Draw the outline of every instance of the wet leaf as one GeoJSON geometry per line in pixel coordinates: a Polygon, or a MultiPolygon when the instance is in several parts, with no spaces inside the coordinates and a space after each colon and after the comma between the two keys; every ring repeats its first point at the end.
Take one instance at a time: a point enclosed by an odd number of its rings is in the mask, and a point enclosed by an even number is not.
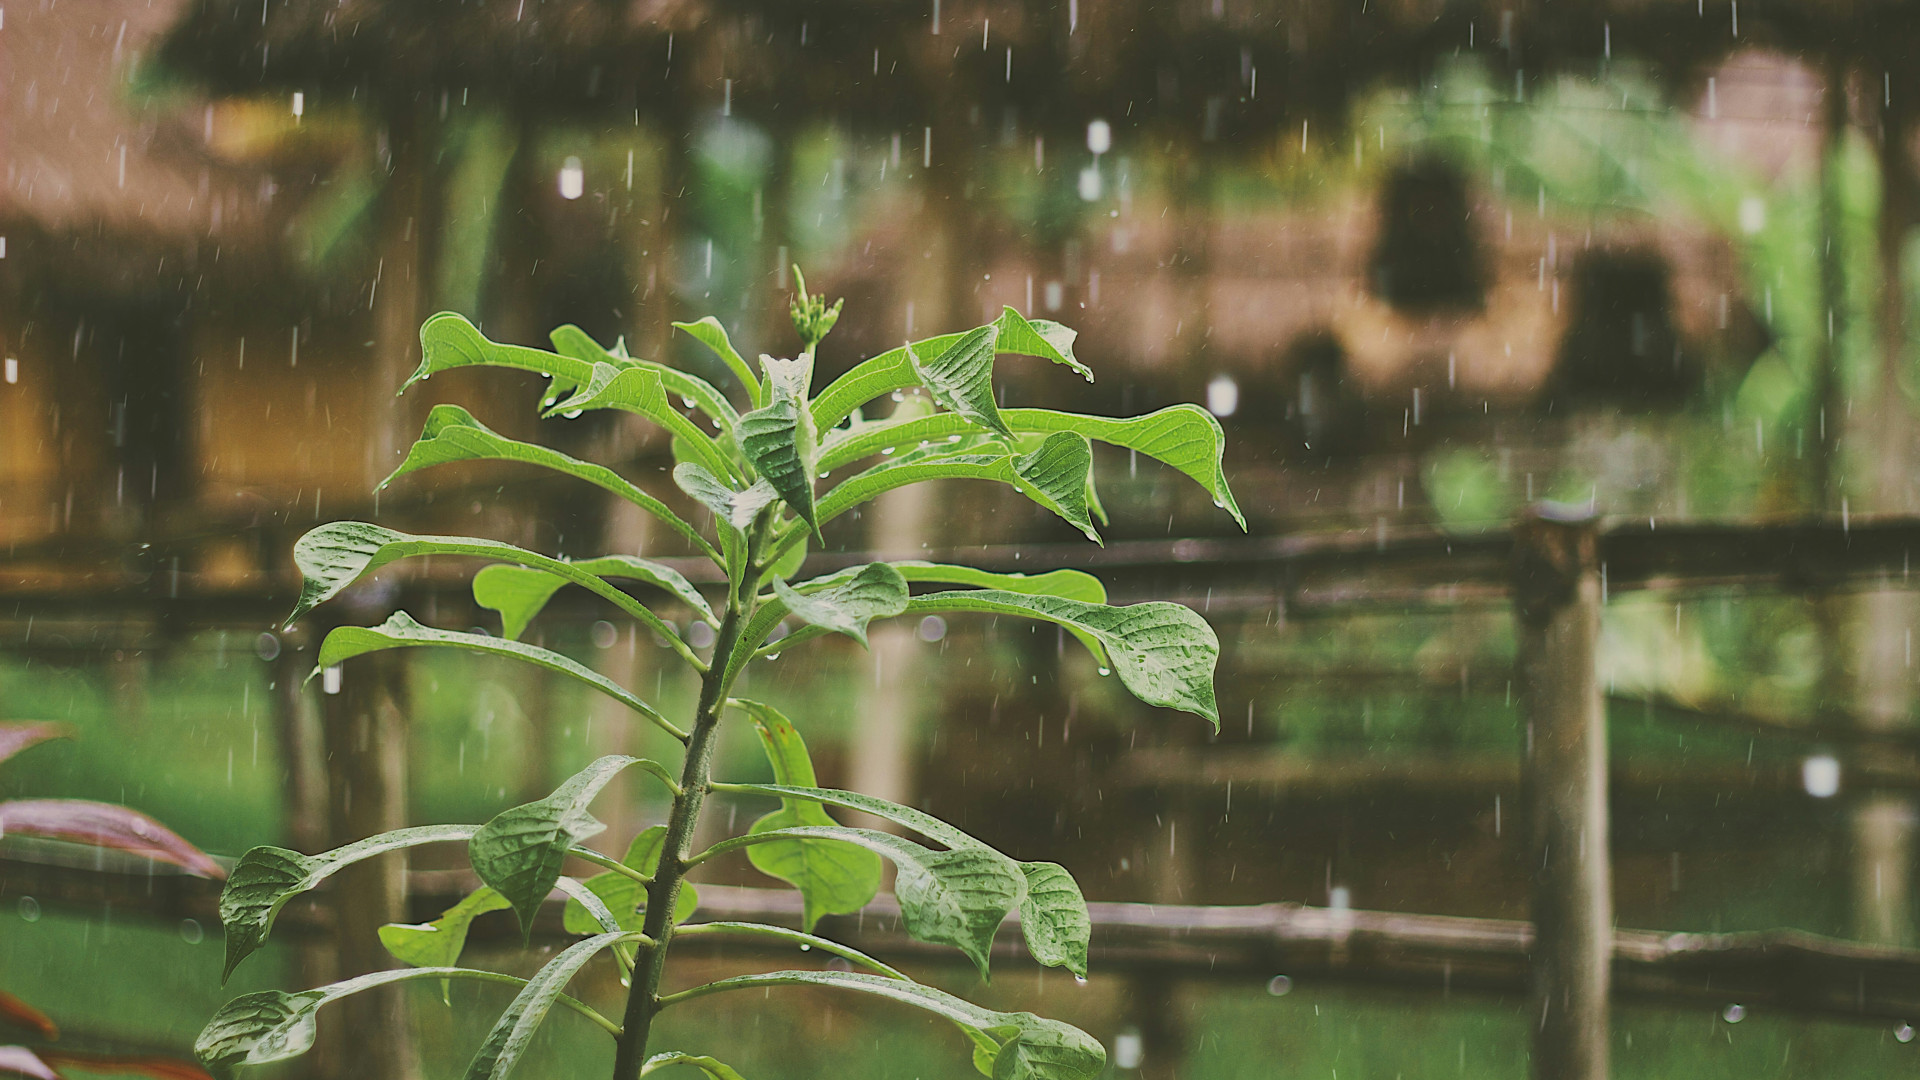
{"type": "Polygon", "coordinates": [[[146,815],[119,805],[74,799],[11,800],[0,804],[0,836],[11,835],[31,836],[112,849],[179,867],[196,876],[218,880],[227,877],[224,867],[170,829],[146,815]]]}
{"type": "MultiPolygon", "coordinates": [[[[582,884],[602,900],[617,920],[621,929],[638,930],[642,925],[646,903],[645,885],[631,877],[614,871],[605,871],[586,879],[582,884]]],[[[666,827],[656,825],[643,830],[634,837],[621,861],[625,865],[650,878],[656,873],[664,841],[666,827]]],[[[569,934],[594,934],[603,929],[580,901],[569,900],[563,911],[563,927],[569,934]]],[[[692,917],[699,905],[698,890],[691,882],[683,882],[675,902],[674,922],[678,924],[692,917]]]]}
{"type": "Polygon", "coordinates": [[[1219,654],[1218,637],[1204,619],[1181,604],[1154,602],[1117,607],[1044,596],[1027,596],[1002,590],[940,592],[911,599],[909,612],[976,612],[1031,617],[1082,631],[1100,644],[1106,655],[1096,658],[1110,661],[1129,691],[1145,703],[1184,710],[1209,720],[1217,731],[1219,720],[1212,679],[1219,654]]]}
{"type": "Polygon", "coordinates": [[[279,911],[294,896],[311,889],[343,867],[380,854],[427,843],[468,840],[475,832],[474,825],[438,825],[403,829],[385,833],[314,856],[272,846],[255,847],[244,854],[231,870],[220,900],[219,911],[226,938],[226,959],[222,978],[223,984],[237,964],[264,942],[279,911]]]}
{"type": "Polygon", "coordinates": [[[854,972],[787,970],[735,977],[698,987],[687,996],[788,985],[841,989],[881,997],[943,1017],[958,1025],[978,1049],[975,1062],[988,1066],[980,1070],[995,1080],[1096,1080],[1106,1067],[1106,1053],[1098,1041],[1075,1027],[1024,1012],[1003,1012],[987,1009],[936,989],[908,981],[854,972]]]}
{"type": "Polygon", "coordinates": [[[817,450],[815,424],[804,399],[793,393],[791,386],[769,369],[770,403],[742,416],[736,433],[741,450],[751,466],[818,537],[818,522],[813,488],[817,450]]]}
{"type": "Polygon", "coordinates": [[[924,353],[909,347],[909,359],[920,381],[938,404],[964,417],[974,424],[1008,440],[1014,437],[1001,418],[994,397],[992,378],[998,327],[990,325],[970,331],[938,353],[924,353]]]}
{"type": "Polygon", "coordinates": [[[639,763],[639,759],[621,756],[604,756],[566,780],[549,797],[503,811],[471,836],[468,855],[475,873],[512,905],[525,935],[530,935],[534,917],[559,878],[569,848],[603,831],[605,826],[587,811],[592,799],[623,769],[639,763]]]}
{"type": "Polygon", "coordinates": [[[735,350],[725,329],[717,318],[707,316],[695,322],[674,322],[673,327],[698,340],[722,360],[740,381],[750,401],[758,402],[761,398],[761,384],[744,358],[735,350]]]}
{"type": "Polygon", "coordinates": [[[680,739],[685,736],[654,709],[631,692],[602,675],[556,652],[515,641],[483,635],[424,627],[404,611],[398,611],[379,627],[339,627],[328,634],[321,647],[316,671],[362,655],[387,649],[429,646],[451,647],[526,661],[585,683],[637,712],[680,739]]]}
{"type": "MultiPolygon", "coordinates": [[[[518,640],[527,626],[558,590],[569,584],[569,580],[546,571],[505,564],[493,564],[482,568],[473,576],[472,589],[476,604],[502,614],[503,637],[518,640]]],[[[661,589],[692,608],[695,613],[712,622],[718,620],[705,599],[685,576],[663,564],[633,556],[613,555],[577,561],[572,565],[599,578],[640,581],[661,589]]]]}
{"type": "Polygon", "coordinates": [[[1057,864],[1046,862],[1030,862],[1018,864],[1027,881],[1026,892],[1020,902],[1022,932],[1030,953],[1043,965],[1064,968],[1083,979],[1087,976],[1091,923],[1083,895],[1069,872],[1057,864]]]}
{"type": "MultiPolygon", "coordinates": [[[[823,915],[853,913],[868,904],[880,890],[883,868],[880,856],[864,847],[831,840],[801,839],[753,846],[746,853],[757,870],[795,886],[803,898],[803,930],[811,931],[823,915]]],[[[749,712],[778,784],[804,788],[816,787],[815,773],[804,740],[786,717],[768,705],[750,701],[735,701],[749,712]]],[[[818,801],[782,797],[782,808],[758,819],[749,830],[751,834],[798,826],[837,826],[818,801]]]]}
{"type": "MultiPolygon", "coordinates": [[[[379,928],[378,934],[382,944],[391,955],[402,962],[415,967],[450,967],[456,965],[462,952],[472,921],[484,913],[508,909],[511,905],[491,887],[482,886],[432,921],[424,924],[387,924],[379,928]]],[[[450,980],[443,979],[441,983],[443,1001],[450,1005],[450,980]]]]}
{"type": "Polygon", "coordinates": [[[907,585],[899,571],[885,563],[873,563],[824,579],[832,583],[806,582],[796,588],[776,579],[773,584],[775,592],[791,614],[812,625],[849,636],[865,647],[867,643],[866,625],[873,619],[896,616],[905,610],[908,597],[907,585]]]}
{"type": "Polygon", "coordinates": [[[951,945],[961,950],[986,976],[990,947],[996,929],[1017,904],[1026,883],[1008,859],[991,850],[980,846],[939,851],[887,833],[836,826],[797,826],[758,832],[719,843],[708,853],[715,854],[777,840],[812,840],[855,844],[891,860],[896,866],[895,892],[901,906],[902,920],[911,936],[928,943],[951,945]]]}
{"type": "Polygon", "coordinates": [[[618,942],[623,935],[619,933],[604,933],[572,945],[539,970],[527,983],[491,1029],[466,1071],[467,1080],[503,1080],[512,1070],[570,979],[598,952],[618,942]]]}
{"type": "Polygon", "coordinates": [[[383,490],[400,476],[437,465],[468,461],[491,460],[535,465],[586,481],[636,505],[697,545],[706,545],[695,529],[659,500],[603,465],[582,461],[549,448],[509,439],[490,430],[459,406],[444,404],[433,407],[420,438],[410,449],[403,463],[378,486],[383,490]]]}
{"type": "Polygon", "coordinates": [[[688,1065],[699,1069],[711,1080],[745,1080],[736,1070],[712,1057],[692,1055],[680,1052],[668,1052],[652,1056],[644,1063],[640,1071],[643,1077],[660,1069],[675,1065],[688,1065]]]}

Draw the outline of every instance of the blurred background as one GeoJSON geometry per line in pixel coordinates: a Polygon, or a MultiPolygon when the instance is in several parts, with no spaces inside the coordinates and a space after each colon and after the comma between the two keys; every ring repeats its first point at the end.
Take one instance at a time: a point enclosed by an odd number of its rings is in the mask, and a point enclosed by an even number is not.
{"type": "MultiPolygon", "coordinates": [[[[955,483],[899,491],[828,529],[827,553],[956,554],[999,568],[1087,566],[1122,600],[1182,599],[1221,635],[1221,731],[1137,703],[1053,630],[959,618],[876,628],[870,653],[836,637],[751,673],[752,692],[795,716],[826,782],[935,811],[1019,858],[1062,861],[1102,907],[1090,982],[1008,961],[989,988],[951,956],[899,952],[941,986],[1075,1022],[1107,1043],[1116,1077],[1524,1077],[1532,1051],[1520,927],[1535,888],[1519,801],[1525,724],[1514,695],[1516,632],[1501,544],[1528,503],[1557,499],[1660,557],[1607,591],[1596,663],[1606,700],[1614,918],[1648,946],[1718,932],[1746,982],[1652,965],[1618,987],[1610,1040],[1617,1077],[1892,1076],[1920,1070],[1914,881],[1920,738],[1905,550],[1916,544],[1913,422],[1920,15],[1901,3],[1827,0],[799,0],[32,0],[0,6],[0,720],[59,720],[76,734],[0,768],[0,793],[124,801],[221,857],[266,842],[314,851],[402,824],[484,820],[604,753],[667,751],[616,707],[512,665],[399,651],[304,683],[324,630],[406,608],[430,624],[495,631],[452,563],[396,568],[285,633],[297,536],[338,517],[506,540],[553,554],[687,552],[603,494],[505,464],[436,471],[374,493],[438,401],[462,403],[488,426],[665,483],[666,440],[623,417],[536,420],[541,383],[493,369],[450,373],[399,398],[426,314],[459,310],[495,339],[539,346],[563,322],[727,385],[728,371],[669,323],[715,314],[747,355],[798,350],[785,314],[793,263],[847,310],[819,356],[826,377],[886,348],[1018,310],[1075,327],[1094,385],[1044,362],[1002,359],[1003,402],[1119,415],[1195,400],[1220,419],[1245,532],[1188,479],[1122,452],[1097,456],[1106,549],[1007,491],[955,483]]],[[[73,1047],[179,1055],[225,997],[390,967],[371,928],[433,916],[465,887],[457,851],[371,864],[287,915],[273,945],[222,989],[213,887],[128,859],[0,838],[0,985],[59,1018],[73,1047]]],[[[798,993],[669,1018],[674,1037],[761,1078],[970,1076],[958,1039],[934,1020],[798,993]]],[[[276,1076],[453,1076],[507,996],[466,987],[447,1011],[431,987],[325,1013],[319,1053],[276,1076]]],[[[661,644],[564,595],[533,636],[682,712],[696,687],[661,644]]],[[[535,1075],[597,1075],[612,1056],[600,1037],[559,1016],[543,1031],[535,1075]]],[[[756,910],[773,884],[744,865],[702,869],[713,912],[756,910]]],[[[663,811],[652,789],[627,784],[597,808],[621,838],[663,811]]],[[[502,914],[475,925],[477,959],[515,970],[532,962],[502,914]]],[[[721,771],[765,777],[753,739],[730,733],[721,771]]],[[[582,976],[582,997],[614,995],[611,967],[582,976]]],[[[729,971],[763,956],[710,951],[698,963],[729,971]]],[[[827,934],[886,933],[846,918],[827,934]]]]}

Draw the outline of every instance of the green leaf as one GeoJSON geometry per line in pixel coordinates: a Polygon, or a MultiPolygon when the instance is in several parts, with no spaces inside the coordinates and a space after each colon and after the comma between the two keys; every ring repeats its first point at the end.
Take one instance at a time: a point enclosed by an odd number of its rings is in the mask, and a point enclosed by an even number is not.
{"type": "Polygon", "coordinates": [[[219,912],[226,939],[226,957],[222,978],[223,984],[241,960],[263,944],[279,911],[293,896],[309,890],[345,866],[376,855],[426,843],[465,840],[475,833],[474,825],[439,825],[403,829],[381,834],[312,857],[279,847],[260,846],[247,851],[231,870],[219,901],[219,912]]]}
{"type": "Polygon", "coordinates": [[[402,387],[402,391],[442,371],[469,366],[497,366],[541,373],[569,386],[585,383],[591,373],[591,363],[576,358],[558,355],[543,350],[494,342],[488,339],[465,317],[454,312],[441,312],[427,319],[421,328],[422,360],[420,366],[402,387]]]}
{"type": "Polygon", "coordinates": [[[1219,654],[1218,637],[1204,619],[1181,604],[1153,602],[1117,607],[1046,596],[1027,596],[999,589],[934,593],[911,599],[908,606],[909,613],[978,612],[1036,618],[1081,631],[1100,643],[1110,661],[1131,693],[1148,704],[1179,709],[1205,718],[1218,730],[1219,720],[1212,679],[1219,654]]]}
{"type": "Polygon", "coordinates": [[[1048,436],[1033,452],[1012,458],[1015,486],[1034,501],[1080,529],[1091,540],[1100,544],[1100,538],[1091,521],[1086,497],[1087,487],[1092,468],[1091,448],[1086,437],[1073,433],[1061,432],[1048,436]]]}
{"type": "Polygon", "coordinates": [[[815,425],[803,397],[793,394],[791,385],[770,368],[771,399],[767,405],[742,416],[737,430],[739,444],[746,459],[818,537],[818,524],[813,486],[817,449],[815,425]]]}
{"type": "Polygon", "coordinates": [[[858,845],[893,861],[896,867],[895,893],[901,905],[902,919],[910,935],[919,940],[958,947],[986,976],[990,949],[995,930],[1017,904],[1026,883],[1007,858],[982,845],[938,851],[888,833],[837,826],[796,826],[759,832],[723,841],[696,858],[696,862],[740,848],[788,840],[834,841],[858,845]]]}
{"type": "Polygon", "coordinates": [[[934,479],[981,479],[1009,484],[1098,542],[1085,499],[1086,478],[1091,471],[1091,452],[1084,437],[1065,432],[1052,435],[1030,454],[982,453],[969,449],[949,454],[915,454],[879,464],[850,478],[830,490],[820,501],[820,519],[823,523],[889,490],[934,479]]]}
{"type": "Polygon", "coordinates": [[[682,462],[675,466],[672,475],[677,486],[711,512],[724,530],[731,530],[735,535],[743,534],[760,511],[779,497],[771,482],[764,479],[758,481],[743,491],[722,480],[709,470],[695,462],[682,462]]]}
{"type": "MultiPolygon", "coordinates": [[[[470,556],[500,560],[544,570],[588,589],[662,634],[672,635],[674,630],[647,607],[597,575],[570,563],[497,541],[473,537],[415,536],[364,522],[342,520],[310,530],[295,545],[295,560],[304,576],[301,596],[287,621],[289,625],[319,603],[332,598],[361,577],[399,559],[414,556],[441,555],[470,556]]],[[[692,653],[683,646],[677,651],[690,662],[698,664],[692,653]]]]}
{"type": "Polygon", "coordinates": [[[1097,1040],[1072,1026],[1024,1012],[1002,1012],[990,1010],[938,990],[907,981],[854,972],[788,970],[741,976],[703,985],[665,998],[670,1005],[715,993],[790,985],[840,989],[873,995],[921,1009],[954,1022],[979,1046],[993,1046],[989,1058],[993,1080],[1096,1080],[1106,1067],[1106,1053],[1097,1040]]]}
{"type": "MultiPolygon", "coordinates": [[[[618,920],[622,929],[637,930],[641,926],[646,903],[645,889],[641,882],[616,871],[607,871],[586,879],[584,885],[602,900],[618,920]]],[[[650,878],[656,873],[666,831],[664,826],[655,825],[643,830],[635,836],[622,860],[623,864],[650,878]]],[[[567,933],[590,934],[598,932],[601,928],[584,906],[575,900],[569,900],[564,909],[563,926],[567,933]]],[[[699,904],[697,888],[691,883],[683,883],[675,903],[674,923],[678,924],[692,917],[699,904]]]]}
{"type": "MultiPolygon", "coordinates": [[[[1103,443],[1136,451],[1177,469],[1194,479],[1245,529],[1245,522],[1223,473],[1224,435],[1217,420],[1206,410],[1191,404],[1180,404],[1132,418],[1111,418],[1041,409],[1004,409],[999,415],[1015,433],[1036,434],[1071,431],[1103,443]]],[[[829,471],[891,448],[932,443],[966,433],[972,426],[957,414],[945,413],[931,416],[879,421],[834,433],[823,446],[818,468],[829,471]]]]}
{"type": "MultiPolygon", "coordinates": [[[[812,410],[818,429],[826,432],[869,401],[920,383],[911,356],[932,357],[944,353],[965,335],[956,333],[936,336],[878,354],[841,375],[814,400],[812,410]]],[[[993,325],[998,331],[997,349],[999,353],[1036,355],[1067,365],[1090,379],[1090,371],[1071,356],[1074,332],[1058,324],[1042,320],[1029,322],[1009,309],[993,325]]]]}
{"type": "Polygon", "coordinates": [[[998,326],[988,325],[968,332],[938,354],[924,354],[909,346],[909,359],[918,377],[937,403],[1001,437],[1011,441],[1013,434],[1002,420],[995,402],[992,378],[998,326]]]}
{"type": "Polygon", "coordinates": [[[893,978],[908,979],[904,973],[855,949],[822,937],[784,927],[765,924],[723,921],[680,926],[676,931],[676,936],[697,936],[719,934],[733,934],[771,938],[799,946],[804,950],[816,950],[846,959],[852,963],[893,978]]]}
{"type": "MultiPolygon", "coordinates": [[[[617,367],[634,367],[647,369],[658,375],[667,391],[718,422],[722,431],[732,431],[739,415],[721,393],[705,380],[666,365],[626,356],[623,349],[617,352],[604,349],[576,326],[566,325],[555,330],[550,336],[555,347],[560,353],[588,364],[610,363],[617,367]]],[[[583,376],[574,383],[586,383],[587,377],[583,376]]]]}
{"type": "Polygon", "coordinates": [[[383,490],[400,476],[431,466],[464,461],[493,460],[531,464],[569,475],[593,484],[636,505],[708,552],[712,549],[695,529],[659,500],[604,466],[583,461],[543,446],[511,440],[485,427],[460,406],[443,404],[432,408],[420,439],[410,449],[404,462],[378,486],[383,490]]]}
{"type": "Polygon", "coordinates": [[[1061,967],[1082,978],[1087,976],[1091,922],[1083,895],[1070,873],[1057,864],[1046,862],[1019,863],[1027,882],[1027,889],[1020,903],[1022,932],[1030,952],[1042,965],[1061,967]]]}
{"type": "Polygon", "coordinates": [[[1031,595],[1048,595],[1089,603],[1102,604],[1106,602],[1106,591],[1099,579],[1083,571],[1063,569],[1034,574],[998,573],[964,566],[916,561],[897,561],[892,564],[909,583],[927,582],[964,585],[1003,590],[1031,595]]]}
{"type": "Polygon", "coordinates": [[[886,563],[873,563],[817,581],[803,583],[797,588],[777,579],[773,583],[774,590],[789,612],[809,624],[847,635],[867,647],[867,625],[874,618],[892,617],[906,610],[908,591],[906,582],[898,570],[886,563]]]}
{"type": "Polygon", "coordinates": [[[492,1028],[466,1070],[467,1080],[501,1080],[510,1074],[566,985],[584,964],[600,951],[619,942],[628,935],[620,933],[603,933],[570,946],[539,970],[527,983],[492,1028]]]}
{"type": "MultiPolygon", "coordinates": [[[[225,1003],[197,1036],[194,1048],[197,1057],[217,1075],[230,1076],[242,1066],[265,1064],[299,1056],[311,1048],[317,1032],[316,1015],[322,1006],[358,992],[394,983],[432,978],[457,978],[527,987],[529,981],[490,971],[450,967],[432,967],[377,972],[294,994],[272,990],[241,995],[225,1003]]],[[[583,1003],[564,995],[554,995],[546,1004],[557,1002],[585,1016],[613,1035],[618,1027],[583,1003]]],[[[603,935],[614,940],[626,935],[603,935]]]]}
{"type": "Polygon", "coordinates": [[[605,826],[588,812],[588,804],[615,775],[641,759],[612,755],[600,758],[564,782],[548,797],[501,812],[473,835],[469,843],[469,858],[476,874],[505,898],[515,911],[524,934],[529,936],[537,910],[554,888],[570,848],[604,830],[605,826]]]}
{"type": "MultiPolygon", "coordinates": [[[[534,617],[569,580],[545,571],[504,564],[494,564],[481,568],[473,578],[472,589],[476,604],[501,613],[504,638],[517,640],[534,617]]],[[[713,623],[718,621],[707,601],[684,575],[663,564],[634,556],[610,555],[571,563],[581,571],[603,579],[637,580],[661,589],[692,608],[695,613],[713,623]]]]}
{"type": "Polygon", "coordinates": [[[588,381],[572,396],[549,407],[545,416],[571,416],[584,411],[612,408],[641,416],[669,430],[674,436],[676,449],[690,454],[718,474],[733,475],[734,464],[719,445],[670,404],[659,372],[650,368],[596,363],[588,381]]]}
{"type": "MultiPolygon", "coordinates": [[[[413,967],[448,967],[456,965],[463,950],[471,923],[478,915],[509,908],[509,903],[493,889],[482,886],[432,921],[424,924],[389,924],[379,927],[378,934],[383,946],[395,958],[413,967]]],[[[450,1005],[450,980],[443,979],[441,985],[443,1001],[450,1005]]]]}
{"type": "Polygon", "coordinates": [[[724,327],[715,317],[707,316],[693,323],[677,322],[671,324],[674,328],[686,333],[705,345],[723,361],[740,381],[750,401],[757,402],[761,399],[761,384],[748,364],[734,348],[724,327]]]}
{"type": "Polygon", "coordinates": [[[999,332],[998,351],[1004,354],[1021,354],[1039,357],[1069,367],[1090,383],[1095,380],[1091,369],[1076,359],[1071,349],[1078,332],[1059,323],[1047,320],[1028,320],[1015,309],[1007,306],[996,324],[999,332]]]}
{"type": "Polygon", "coordinates": [[[387,649],[429,646],[451,647],[522,660],[580,681],[629,707],[684,743],[687,735],[634,694],[604,676],[560,654],[520,642],[478,634],[442,630],[421,625],[405,611],[397,611],[378,627],[339,627],[329,633],[322,645],[316,669],[329,667],[361,655],[387,649]]]}
{"type": "MultiPolygon", "coordinates": [[[[879,856],[866,848],[840,842],[804,839],[753,846],[747,852],[753,867],[798,889],[803,899],[803,930],[811,931],[823,915],[854,913],[871,901],[880,889],[883,867],[879,856]]],[[[784,714],[762,703],[737,699],[732,703],[747,710],[754,720],[756,732],[772,766],[776,784],[804,788],[816,787],[815,773],[804,740],[784,714]]],[[[837,826],[818,801],[782,797],[782,807],[753,823],[750,834],[800,826],[837,826]]]]}
{"type": "Polygon", "coordinates": [[[661,1069],[676,1065],[688,1065],[699,1069],[711,1080],[744,1080],[740,1073],[729,1066],[711,1057],[693,1055],[680,1052],[667,1052],[652,1056],[641,1066],[640,1075],[645,1076],[661,1069]]]}

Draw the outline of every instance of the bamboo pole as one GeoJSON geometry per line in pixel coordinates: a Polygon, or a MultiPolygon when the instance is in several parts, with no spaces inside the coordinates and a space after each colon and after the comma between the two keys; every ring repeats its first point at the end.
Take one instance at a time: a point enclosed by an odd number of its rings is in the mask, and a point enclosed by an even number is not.
{"type": "Polygon", "coordinates": [[[1533,509],[1516,528],[1513,588],[1519,634],[1516,679],[1526,724],[1522,803],[1529,822],[1534,888],[1531,913],[1536,932],[1531,958],[1532,1075],[1541,1080],[1605,1080],[1608,1074],[1610,965],[1613,943],[1605,710],[1595,663],[1602,605],[1597,530],[1591,517],[1559,518],[1549,509],[1533,509]]]}

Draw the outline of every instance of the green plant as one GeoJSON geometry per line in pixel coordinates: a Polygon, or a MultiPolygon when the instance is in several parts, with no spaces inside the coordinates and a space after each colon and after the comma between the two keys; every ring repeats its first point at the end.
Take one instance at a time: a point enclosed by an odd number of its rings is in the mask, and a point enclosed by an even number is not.
{"type": "Polygon", "coordinates": [[[408,979],[480,979],[522,986],[469,1065],[468,1077],[505,1077],[554,1004],[578,1013],[616,1040],[615,1080],[685,1063],[723,1080],[737,1074],[711,1058],[646,1052],[658,1012],[717,992],[788,985],[830,987],[882,997],[951,1019],[972,1043],[976,1068],[997,1080],[1094,1078],[1104,1068],[1104,1048],[1081,1030],[1027,1013],[994,1012],[917,983],[883,962],[811,933],[821,915],[856,912],[877,895],[883,859],[892,860],[905,929],[919,940],[956,946],[985,974],[995,929],[1017,908],[1026,945],[1037,961],[1085,976],[1090,922],[1079,888],[1060,865],[1018,862],[917,809],[817,785],[803,738],[774,708],[730,693],[747,664],[835,631],[864,643],[871,619],[969,611],[1054,622],[1078,639],[1141,700],[1218,721],[1212,682],[1219,646],[1210,626],[1186,607],[1164,602],[1110,608],[1099,580],[1072,569],[1028,576],[923,562],[874,562],[803,580],[798,574],[823,525],[886,490],[937,478],[987,479],[1008,484],[1097,540],[1090,438],[1134,450],[1188,473],[1239,519],[1221,469],[1223,434],[1209,413],[1188,404],[1125,420],[995,405],[991,373],[998,354],[1040,356],[1092,378],[1072,352],[1073,330],[1006,311],[995,323],[885,351],[812,394],[813,350],[839,312],[801,290],[791,314],[807,348],[794,360],[763,357],[756,373],[713,318],[675,325],[717,353],[749,399],[744,413],[704,379],[597,345],[573,326],[554,332],[555,353],[489,341],[461,316],[441,313],[425,323],[418,381],[451,368],[491,364],[549,375],[548,416],[612,407],[648,418],[673,434],[674,484],[712,517],[712,539],[663,501],[607,468],[496,434],[458,406],[438,405],[395,476],[446,462],[496,460],[535,464],[601,487],[641,507],[714,562],[721,579],[706,592],[667,564],[627,555],[568,562],[488,539],[410,535],[358,521],[327,524],[304,536],[294,551],[306,581],[290,622],[380,567],[407,556],[458,555],[492,560],[471,581],[477,603],[501,614],[503,636],[432,629],[397,611],[381,626],[336,628],[321,645],[319,668],[378,650],[432,645],[515,658],[585,683],[623,703],[686,747],[680,768],[617,755],[597,760],[544,799],[505,811],[483,826],[409,827],[312,857],[272,846],[250,850],[234,868],[221,902],[229,971],[265,940],[280,906],[351,862],[415,844],[462,841],[483,887],[429,925],[384,927],[386,947],[411,966],[299,993],[259,992],[231,1000],[201,1032],[196,1051],[216,1070],[295,1057],[312,1044],[316,1011],[346,994],[408,979]],[[556,591],[570,583],[589,590],[656,633],[702,678],[697,711],[683,728],[634,693],[564,655],[517,640],[556,591]],[[802,944],[865,970],[770,971],[662,993],[670,941],[682,935],[748,935],[802,944]],[[565,929],[584,936],[528,980],[457,966],[470,921],[486,911],[513,909],[524,932],[554,888],[568,895],[565,929]],[[803,927],[686,922],[696,906],[688,870],[738,852],[803,895],[803,927]],[[674,796],[666,821],[640,832],[619,859],[583,845],[603,829],[587,806],[619,771],[647,772],[674,796]],[[750,718],[774,768],[774,784],[720,783],[710,776],[715,730],[730,711],[750,718]],[[694,853],[693,832],[709,792],[780,799],[780,807],[741,834],[694,853]],[[630,989],[620,1023],[561,993],[571,976],[599,952],[611,951],[630,989]],[[634,582],[718,628],[704,657],[669,621],[615,582],[634,582]],[[826,807],[869,812],[932,842],[838,825],[826,807]],[[861,405],[916,386],[885,419],[864,419],[861,405]],[[820,478],[861,460],[874,463],[818,493],[820,478]],[[562,873],[569,858],[602,868],[583,882],[562,873]]]}

